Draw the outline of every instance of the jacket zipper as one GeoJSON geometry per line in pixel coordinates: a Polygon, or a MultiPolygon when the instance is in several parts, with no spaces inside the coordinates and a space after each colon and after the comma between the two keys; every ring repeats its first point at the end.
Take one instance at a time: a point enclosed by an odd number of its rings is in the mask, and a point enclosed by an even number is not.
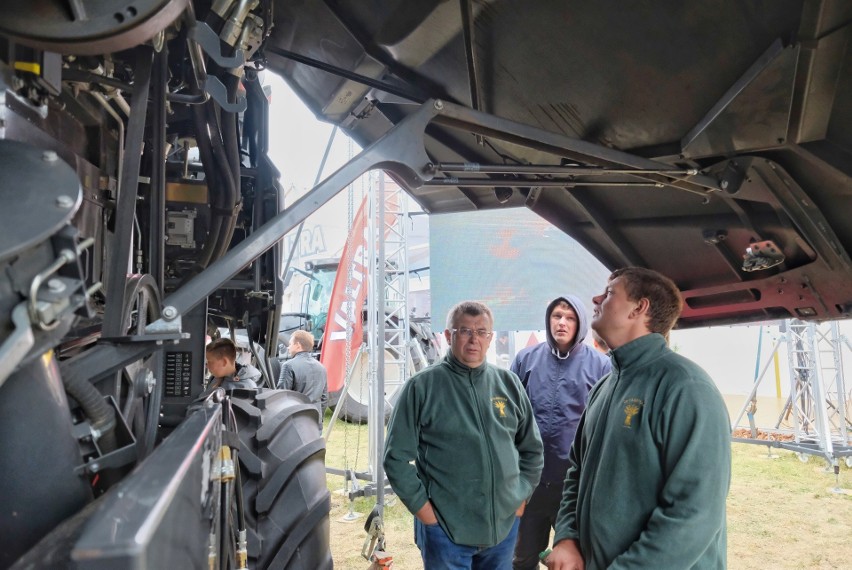
{"type": "Polygon", "coordinates": [[[495,496],[494,464],[488,436],[485,432],[479,400],[476,396],[476,392],[473,385],[473,376],[469,370],[468,375],[469,386],[480,431],[482,433],[487,453],[488,467],[487,471],[491,474],[491,497],[490,506],[492,543],[496,543],[496,519],[494,505],[495,496]]]}

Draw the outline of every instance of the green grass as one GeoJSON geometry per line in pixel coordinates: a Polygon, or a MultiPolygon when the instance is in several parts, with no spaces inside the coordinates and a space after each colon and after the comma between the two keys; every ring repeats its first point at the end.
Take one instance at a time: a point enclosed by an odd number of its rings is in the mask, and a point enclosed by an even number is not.
{"type": "MultiPolygon", "coordinates": [[[[332,494],[331,529],[331,544],[336,569],[365,569],[368,564],[361,554],[367,534],[364,529],[366,518],[376,504],[376,496],[356,498],[351,502],[343,492],[347,484],[342,476],[327,474],[328,487],[332,494]],[[362,516],[351,523],[340,522],[352,511],[362,516]]],[[[413,542],[413,517],[394,495],[386,495],[383,520],[388,552],[393,555],[395,568],[401,570],[421,568],[419,552],[413,542]]],[[[370,463],[369,450],[369,434],[367,425],[356,425],[338,420],[327,444],[326,455],[326,466],[338,469],[354,469],[359,472],[368,472],[370,463]]],[[[327,427],[331,412],[327,412],[324,422],[324,431],[327,427]]]]}
{"type": "Polygon", "coordinates": [[[836,486],[846,490],[852,489],[852,471],[841,464],[838,482],[833,472],[826,472],[827,463],[822,459],[811,455],[805,464],[791,451],[772,449],[775,459],[768,458],[767,447],[746,444],[732,444],[732,479],[728,502],[728,523],[729,569],[753,569],[850,568],[852,561],[852,495],[832,492],[836,486]]]}
{"type": "MultiPolygon", "coordinates": [[[[352,424],[339,420],[335,426],[327,444],[326,455],[326,466],[341,469],[353,469],[358,472],[368,472],[370,467],[368,426],[352,424]]],[[[392,494],[386,497],[386,505],[384,517],[386,522],[401,519],[407,519],[411,517],[407,510],[392,494]]],[[[375,497],[356,497],[351,508],[356,512],[366,515],[370,513],[375,505],[375,497]]],[[[344,477],[328,473],[327,480],[329,490],[333,493],[338,493],[344,490],[346,485],[344,477]]],[[[327,411],[324,421],[324,433],[328,426],[331,412],[327,411]]],[[[366,485],[365,481],[358,481],[361,486],[366,485]]],[[[347,510],[349,509],[349,502],[346,498],[347,510]]]]}

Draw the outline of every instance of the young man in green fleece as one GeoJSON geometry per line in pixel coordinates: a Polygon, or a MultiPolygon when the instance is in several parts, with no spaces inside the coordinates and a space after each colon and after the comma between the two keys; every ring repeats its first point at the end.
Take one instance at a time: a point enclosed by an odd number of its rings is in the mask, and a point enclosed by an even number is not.
{"type": "Polygon", "coordinates": [[[415,518],[415,541],[420,549],[425,569],[433,570],[458,569],[511,570],[519,519],[526,503],[539,481],[543,463],[542,443],[529,400],[515,373],[486,363],[486,354],[493,335],[493,319],[490,309],[480,302],[468,301],[457,304],[449,313],[444,334],[451,349],[443,360],[413,376],[402,388],[388,426],[384,465],[390,485],[415,518]]]}
{"type": "Polygon", "coordinates": [[[666,569],[717,569],[726,568],[726,526],[725,503],[730,481],[730,421],[722,398],[711,379],[699,366],[667,348],[667,335],[681,313],[682,301],[674,282],[654,271],[632,267],[613,271],[603,294],[592,298],[595,308],[591,326],[611,348],[612,372],[595,386],[574,440],[555,530],[553,551],[543,560],[550,570],[579,570],[655,568],[666,569]]]}

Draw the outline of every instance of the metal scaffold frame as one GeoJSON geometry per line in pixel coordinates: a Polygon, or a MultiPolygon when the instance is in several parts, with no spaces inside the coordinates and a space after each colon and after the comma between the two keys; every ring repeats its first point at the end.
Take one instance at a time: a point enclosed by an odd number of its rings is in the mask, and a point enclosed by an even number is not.
{"type": "MultiPolygon", "coordinates": [[[[341,470],[327,467],[326,471],[344,476],[351,487],[347,493],[350,501],[350,512],[344,519],[353,520],[359,516],[352,509],[354,498],[376,496],[376,504],[365,525],[370,542],[362,553],[368,560],[370,552],[384,550],[382,519],[386,493],[391,493],[383,470],[384,430],[388,392],[394,394],[410,375],[412,342],[410,331],[408,304],[408,197],[398,185],[386,183],[384,171],[364,175],[367,181],[366,254],[363,265],[366,269],[366,335],[358,354],[366,354],[368,365],[365,371],[366,381],[369,388],[367,429],[369,462],[365,472],[359,472],[354,468],[341,470]],[[367,481],[363,486],[358,483],[358,479],[367,481]]],[[[341,397],[348,391],[355,363],[347,362],[346,379],[341,397]]],[[[329,428],[336,422],[339,409],[335,409],[329,428]]]]}
{"type": "Polygon", "coordinates": [[[385,172],[380,170],[375,190],[370,193],[370,245],[376,249],[370,256],[371,261],[369,275],[370,292],[368,296],[368,329],[367,342],[370,359],[370,416],[368,423],[370,457],[373,476],[372,485],[376,492],[378,510],[382,511],[386,483],[383,470],[385,399],[389,386],[399,387],[409,376],[409,354],[410,336],[408,318],[408,286],[407,197],[397,184],[386,184],[385,172]]]}
{"type": "MultiPolygon", "coordinates": [[[[398,387],[409,378],[410,347],[411,343],[408,316],[408,259],[407,226],[408,217],[407,196],[397,184],[387,185],[384,171],[378,171],[378,185],[370,178],[368,194],[367,239],[367,327],[366,340],[360,349],[368,354],[367,378],[369,387],[368,413],[369,463],[366,473],[356,473],[353,468],[342,473],[353,486],[348,493],[350,501],[350,512],[344,519],[351,520],[357,518],[351,505],[356,496],[376,496],[376,503],[365,524],[368,535],[361,554],[370,561],[380,552],[386,561],[393,559],[384,552],[383,512],[386,492],[391,493],[383,468],[386,386],[398,387]],[[368,483],[362,486],[357,483],[358,478],[368,479],[368,483]],[[386,373],[393,370],[391,377],[386,373]]],[[[344,391],[348,388],[352,368],[347,364],[347,380],[344,391]]],[[[337,409],[332,418],[332,424],[337,418],[337,409]]],[[[329,473],[338,471],[326,468],[329,473]]]]}
{"type": "Polygon", "coordinates": [[[849,436],[852,423],[848,413],[850,396],[847,392],[843,366],[843,347],[852,351],[852,346],[841,333],[837,321],[821,323],[787,320],[781,327],[783,335],[776,344],[762,373],[757,379],[733,425],[734,430],[745,426],[740,425],[743,415],[748,414],[751,437],[733,437],[734,442],[751,443],[795,451],[803,462],[811,455],[821,456],[835,469],[842,459],[852,468],[852,443],[849,436]],[[758,387],[773,359],[782,345],[786,345],[789,377],[789,395],[774,427],[757,429],[753,420],[758,387]],[[758,432],[768,435],[769,439],[758,439],[758,432]]]}

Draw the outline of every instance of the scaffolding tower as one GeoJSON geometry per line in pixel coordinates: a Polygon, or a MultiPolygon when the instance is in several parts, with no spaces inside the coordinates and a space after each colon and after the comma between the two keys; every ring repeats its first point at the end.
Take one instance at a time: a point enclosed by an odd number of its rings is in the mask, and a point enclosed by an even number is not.
{"type": "Polygon", "coordinates": [[[841,459],[852,468],[852,442],[849,435],[852,422],[847,404],[852,398],[846,388],[843,363],[843,349],[852,350],[848,340],[841,334],[838,321],[819,323],[788,319],[781,328],[783,334],[770,356],[770,363],[781,345],[786,345],[789,376],[789,395],[774,427],[757,429],[752,419],[757,390],[768,366],[757,380],[733,426],[734,430],[739,428],[743,415],[748,413],[751,437],[734,437],[733,441],[771,446],[795,451],[804,462],[812,455],[821,456],[831,465],[836,466],[841,459]],[[758,431],[768,435],[770,439],[758,439],[758,431]]]}
{"type": "MultiPolygon", "coordinates": [[[[354,468],[342,470],[327,467],[325,471],[344,476],[349,487],[348,493],[350,509],[344,520],[353,520],[359,517],[354,511],[353,504],[355,497],[376,497],[375,505],[365,524],[368,537],[360,554],[370,561],[374,553],[381,552],[386,556],[383,526],[383,514],[386,494],[392,493],[383,470],[384,432],[387,405],[396,403],[388,399],[387,394],[395,395],[412,372],[419,345],[411,338],[408,305],[408,197],[396,183],[386,183],[384,171],[368,174],[366,232],[367,303],[365,340],[358,352],[367,356],[366,380],[369,387],[368,402],[368,449],[369,463],[366,472],[357,472],[354,468]],[[359,479],[367,482],[362,486],[359,479]]],[[[341,397],[348,391],[353,369],[347,363],[347,377],[341,397]]],[[[334,411],[331,424],[336,421],[338,410],[334,411]]],[[[420,362],[427,361],[420,350],[420,362]]]]}
{"type": "Polygon", "coordinates": [[[387,184],[384,171],[378,171],[378,186],[370,195],[370,247],[375,249],[370,255],[369,281],[371,289],[367,296],[369,313],[367,343],[370,360],[370,404],[371,416],[368,422],[370,456],[373,475],[372,486],[375,490],[378,509],[381,514],[386,483],[383,468],[385,400],[387,393],[395,394],[409,376],[410,333],[408,314],[408,258],[407,227],[408,223],[407,196],[397,184],[387,184]]]}

